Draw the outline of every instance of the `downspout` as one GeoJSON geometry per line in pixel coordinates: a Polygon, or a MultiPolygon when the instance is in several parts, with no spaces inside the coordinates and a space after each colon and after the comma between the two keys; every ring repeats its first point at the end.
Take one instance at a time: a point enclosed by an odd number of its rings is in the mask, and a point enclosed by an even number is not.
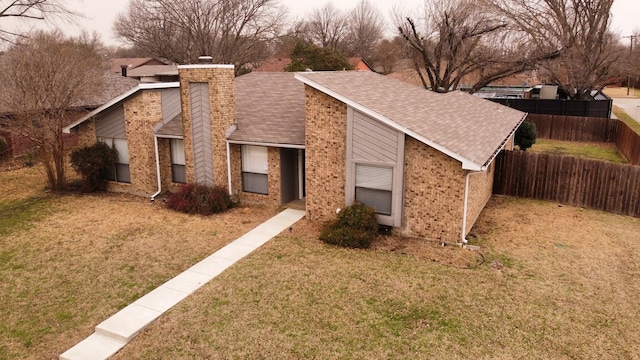
{"type": "Polygon", "coordinates": [[[158,139],[156,135],[154,133],[154,144],[155,148],[156,166],[157,178],[158,190],[152,195],[151,196],[151,201],[155,201],[155,198],[161,193],[162,189],[161,182],[160,165],[159,156],[158,139]]]}
{"type": "Polygon", "coordinates": [[[230,145],[228,139],[226,142],[226,153],[227,161],[228,183],[228,187],[229,195],[233,197],[232,191],[232,187],[231,170],[231,166],[230,159],[231,161],[230,152],[230,145]]]}
{"type": "Polygon", "coordinates": [[[471,175],[476,174],[480,174],[485,171],[479,171],[473,172],[471,171],[467,173],[465,180],[465,192],[464,196],[463,217],[462,225],[461,242],[464,246],[468,241],[466,238],[467,218],[468,203],[469,189],[469,179],[471,175]]]}

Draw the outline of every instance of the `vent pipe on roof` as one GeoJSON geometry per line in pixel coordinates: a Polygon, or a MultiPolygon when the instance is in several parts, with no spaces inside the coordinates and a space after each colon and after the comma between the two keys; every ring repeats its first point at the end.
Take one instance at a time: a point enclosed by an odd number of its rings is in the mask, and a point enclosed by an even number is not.
{"type": "Polygon", "coordinates": [[[126,65],[121,65],[121,74],[123,77],[127,77],[127,70],[128,66],[126,65]]]}
{"type": "Polygon", "coordinates": [[[213,58],[210,56],[200,56],[198,59],[198,63],[201,64],[213,64],[213,58]]]}

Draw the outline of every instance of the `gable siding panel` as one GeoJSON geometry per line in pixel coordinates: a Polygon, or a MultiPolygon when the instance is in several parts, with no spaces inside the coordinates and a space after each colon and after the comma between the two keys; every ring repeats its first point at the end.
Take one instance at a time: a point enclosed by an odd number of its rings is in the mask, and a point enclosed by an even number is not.
{"type": "Polygon", "coordinates": [[[212,142],[209,102],[209,89],[207,83],[190,83],[191,112],[194,155],[195,179],[197,183],[214,186],[213,171],[212,142]]]}
{"type": "Polygon", "coordinates": [[[166,123],[174,118],[180,114],[181,110],[180,93],[179,89],[166,89],[162,91],[162,105],[163,123],[166,123]]]}
{"type": "Polygon", "coordinates": [[[352,155],[354,160],[395,163],[397,162],[398,146],[398,136],[396,131],[354,110],[353,129],[353,151],[352,155]]]}
{"type": "Polygon", "coordinates": [[[106,112],[95,120],[96,137],[104,137],[122,139],[126,139],[125,118],[124,108],[122,104],[119,104],[112,109],[106,112]]]}

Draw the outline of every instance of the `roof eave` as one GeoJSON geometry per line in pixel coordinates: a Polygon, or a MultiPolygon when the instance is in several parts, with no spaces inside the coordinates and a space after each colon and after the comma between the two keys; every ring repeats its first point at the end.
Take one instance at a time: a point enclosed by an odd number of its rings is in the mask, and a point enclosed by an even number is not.
{"type": "Polygon", "coordinates": [[[144,90],[152,90],[174,88],[178,88],[181,84],[178,82],[171,82],[169,83],[142,83],[137,85],[133,88],[122,94],[114,98],[103,105],[92,111],[75,122],[63,128],[61,132],[68,134],[70,133],[72,129],[78,126],[89,119],[109,108],[126,99],[139,91],[144,90]]]}
{"type": "Polygon", "coordinates": [[[475,162],[441,145],[436,143],[413,131],[382,115],[360,104],[325,87],[303,76],[304,73],[296,73],[295,78],[303,83],[316,89],[328,95],[381,122],[416,139],[425,144],[462,163],[462,170],[482,171],[485,169],[484,165],[475,162]]]}

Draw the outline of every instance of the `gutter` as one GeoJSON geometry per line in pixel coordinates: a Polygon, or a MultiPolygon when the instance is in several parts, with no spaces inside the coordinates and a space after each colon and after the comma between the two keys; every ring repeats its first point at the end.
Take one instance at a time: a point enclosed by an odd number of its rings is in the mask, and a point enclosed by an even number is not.
{"type": "Polygon", "coordinates": [[[158,138],[154,133],[154,144],[155,150],[156,166],[157,178],[158,190],[152,195],[151,196],[151,201],[155,201],[155,198],[160,194],[162,190],[161,181],[160,167],[159,156],[158,142],[158,138]]]}
{"type": "Polygon", "coordinates": [[[468,204],[469,188],[469,179],[471,175],[480,174],[484,173],[484,171],[471,172],[471,171],[467,173],[465,180],[465,192],[464,197],[463,216],[462,227],[461,240],[461,244],[465,244],[469,241],[466,239],[467,217],[468,204]]]}
{"type": "Polygon", "coordinates": [[[230,144],[228,140],[227,139],[226,144],[227,171],[228,181],[228,191],[230,196],[232,196],[232,185],[231,172],[231,168],[230,159],[231,161],[230,154],[230,144]]]}

